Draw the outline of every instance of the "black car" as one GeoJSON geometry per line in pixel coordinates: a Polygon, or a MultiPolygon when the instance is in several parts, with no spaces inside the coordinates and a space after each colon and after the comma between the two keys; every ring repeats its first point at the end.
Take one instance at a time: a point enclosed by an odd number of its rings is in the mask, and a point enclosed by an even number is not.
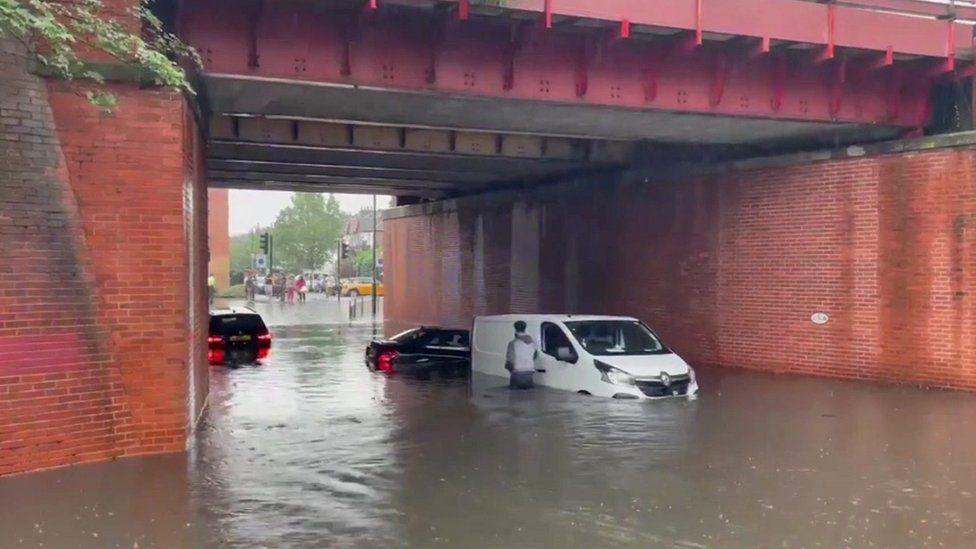
{"type": "Polygon", "coordinates": [[[469,330],[446,329],[431,327],[419,327],[401,333],[386,340],[374,340],[367,346],[365,355],[366,363],[372,370],[389,373],[402,373],[426,377],[435,371],[442,377],[454,377],[467,375],[470,362],[470,334],[469,330]]]}
{"type": "Polygon", "coordinates": [[[208,338],[208,359],[211,365],[227,364],[232,365],[253,363],[267,357],[270,352],[272,337],[261,316],[253,310],[245,307],[211,311],[208,338]]]}

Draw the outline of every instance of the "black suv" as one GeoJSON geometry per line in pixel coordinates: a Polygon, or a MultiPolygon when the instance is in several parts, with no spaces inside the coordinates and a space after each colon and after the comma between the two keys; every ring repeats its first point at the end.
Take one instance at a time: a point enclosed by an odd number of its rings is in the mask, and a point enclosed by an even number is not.
{"type": "Polygon", "coordinates": [[[227,364],[232,365],[253,363],[269,356],[272,338],[270,333],[259,314],[247,307],[216,310],[211,311],[208,340],[208,359],[211,365],[227,364]]]}
{"type": "Polygon", "coordinates": [[[446,329],[431,327],[419,327],[401,333],[385,340],[374,340],[367,346],[365,356],[367,366],[373,370],[389,373],[397,372],[427,377],[432,371],[436,371],[443,377],[455,377],[467,374],[470,362],[470,332],[466,330],[446,329]]]}

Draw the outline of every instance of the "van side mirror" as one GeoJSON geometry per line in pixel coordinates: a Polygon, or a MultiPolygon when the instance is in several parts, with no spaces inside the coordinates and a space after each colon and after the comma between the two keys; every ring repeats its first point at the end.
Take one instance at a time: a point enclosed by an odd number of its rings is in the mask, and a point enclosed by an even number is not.
{"type": "Polygon", "coordinates": [[[556,356],[558,360],[576,364],[578,358],[577,354],[569,347],[558,347],[556,352],[556,356]]]}

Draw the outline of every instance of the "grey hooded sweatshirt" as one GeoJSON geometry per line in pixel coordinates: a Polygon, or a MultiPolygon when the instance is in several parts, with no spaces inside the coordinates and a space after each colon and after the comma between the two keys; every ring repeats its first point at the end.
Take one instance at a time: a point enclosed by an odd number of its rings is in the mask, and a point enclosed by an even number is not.
{"type": "Polygon", "coordinates": [[[530,335],[523,333],[517,333],[515,337],[508,345],[506,356],[506,364],[511,366],[513,372],[530,372],[535,370],[535,360],[538,355],[538,347],[530,335]]]}

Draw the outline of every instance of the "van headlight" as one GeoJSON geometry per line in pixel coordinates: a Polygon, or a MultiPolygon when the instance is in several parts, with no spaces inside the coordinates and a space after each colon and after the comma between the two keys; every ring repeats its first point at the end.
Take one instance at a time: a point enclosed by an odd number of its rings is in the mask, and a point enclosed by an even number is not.
{"type": "Polygon", "coordinates": [[[608,383],[617,385],[634,386],[635,382],[634,377],[624,371],[604,363],[597,360],[594,363],[596,367],[601,373],[601,380],[608,383]]]}

